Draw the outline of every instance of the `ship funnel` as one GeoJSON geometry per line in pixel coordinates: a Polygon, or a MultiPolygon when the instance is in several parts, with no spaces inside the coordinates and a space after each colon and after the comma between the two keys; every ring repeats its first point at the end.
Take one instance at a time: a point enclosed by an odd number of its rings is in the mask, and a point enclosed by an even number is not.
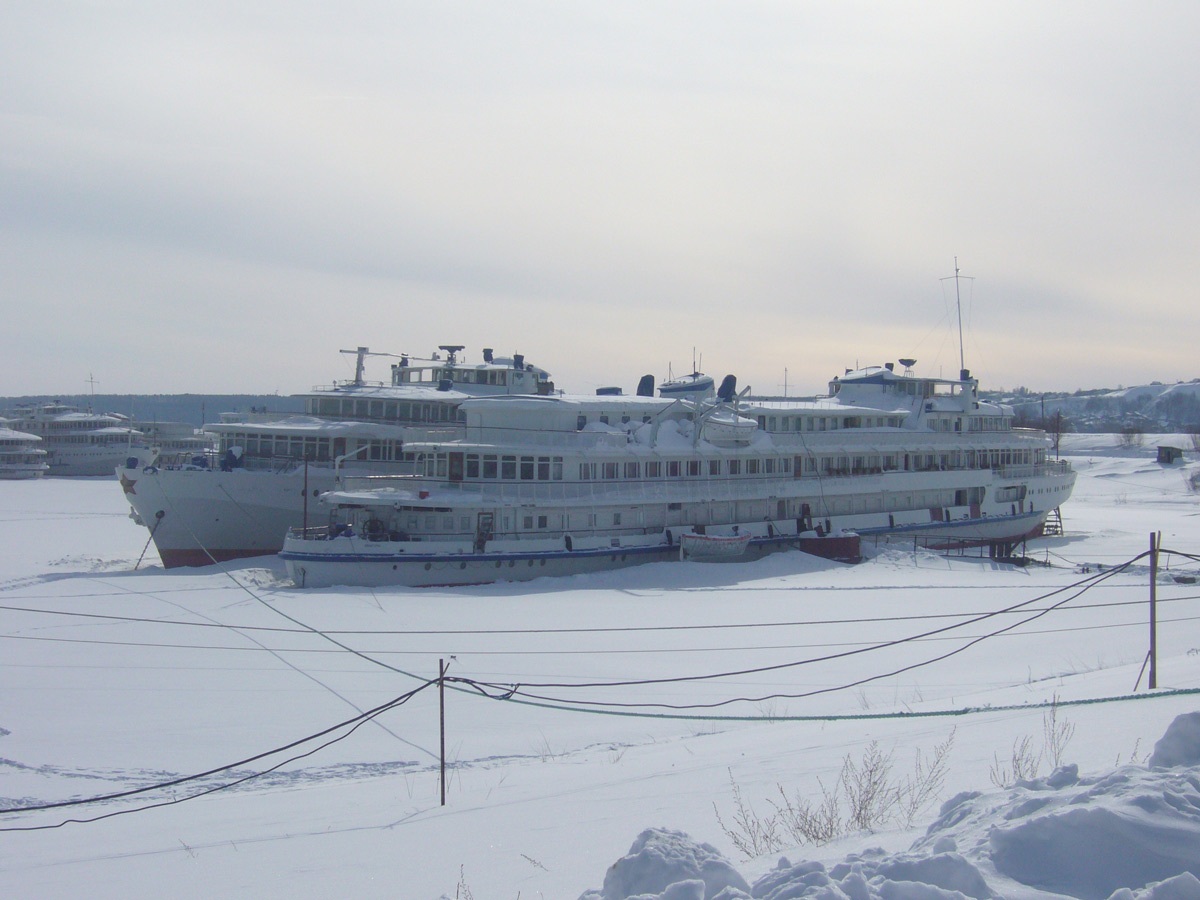
{"type": "Polygon", "coordinates": [[[637,389],[637,396],[653,397],[655,388],[654,377],[650,374],[645,374],[639,381],[637,389]]]}
{"type": "Polygon", "coordinates": [[[736,376],[732,374],[728,374],[724,378],[717,393],[718,398],[725,403],[732,403],[736,394],[736,387],[737,381],[736,376]]]}
{"type": "Polygon", "coordinates": [[[482,352],[483,352],[483,358],[484,362],[489,364],[493,362],[493,348],[484,348],[482,352]]]}

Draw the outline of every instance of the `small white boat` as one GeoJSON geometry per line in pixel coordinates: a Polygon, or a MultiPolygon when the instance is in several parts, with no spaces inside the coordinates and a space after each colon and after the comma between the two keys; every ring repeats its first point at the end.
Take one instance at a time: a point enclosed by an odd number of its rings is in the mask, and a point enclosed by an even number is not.
{"type": "Polygon", "coordinates": [[[713,442],[728,442],[741,443],[748,442],[758,429],[758,423],[756,419],[741,416],[731,409],[723,408],[703,416],[701,434],[704,439],[713,442]]]}
{"type": "Polygon", "coordinates": [[[675,399],[683,398],[692,399],[705,399],[713,396],[715,389],[714,378],[698,371],[694,371],[689,374],[667,380],[660,384],[659,389],[660,397],[675,399]]]}
{"type": "Polygon", "coordinates": [[[751,534],[716,535],[693,533],[680,534],[680,560],[692,559],[699,561],[726,561],[742,558],[750,544],[751,534]]]}

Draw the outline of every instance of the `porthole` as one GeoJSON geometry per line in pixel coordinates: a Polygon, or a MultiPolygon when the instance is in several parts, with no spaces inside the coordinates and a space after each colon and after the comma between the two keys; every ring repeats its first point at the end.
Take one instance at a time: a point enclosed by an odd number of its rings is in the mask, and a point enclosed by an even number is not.
{"type": "Polygon", "coordinates": [[[432,569],[432,562],[426,562],[424,567],[427,571],[432,569]]]}

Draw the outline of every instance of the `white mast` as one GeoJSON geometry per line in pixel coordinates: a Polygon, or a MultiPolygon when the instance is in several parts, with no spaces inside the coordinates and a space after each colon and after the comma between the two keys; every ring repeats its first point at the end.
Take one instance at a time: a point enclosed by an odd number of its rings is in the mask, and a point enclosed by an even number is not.
{"type": "Polygon", "coordinates": [[[960,371],[965,369],[965,360],[963,344],[962,319],[961,312],[961,301],[959,285],[959,276],[960,270],[958,264],[958,260],[956,255],[955,260],[955,274],[956,300],[960,349],[960,371]]]}
{"type": "MultiPolygon", "coordinates": [[[[958,325],[958,332],[960,348],[960,380],[965,380],[967,377],[967,371],[965,367],[965,357],[964,353],[960,287],[959,283],[961,278],[965,277],[972,281],[969,277],[960,275],[957,255],[954,259],[954,264],[955,272],[953,278],[955,282],[956,302],[956,306],[958,325]]],[[[944,281],[949,279],[949,277],[941,279],[944,281]]]]}

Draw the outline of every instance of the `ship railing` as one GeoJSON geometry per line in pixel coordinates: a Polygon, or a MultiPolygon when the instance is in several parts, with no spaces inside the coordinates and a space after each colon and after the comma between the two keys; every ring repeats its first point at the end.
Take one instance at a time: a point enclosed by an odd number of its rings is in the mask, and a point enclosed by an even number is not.
{"type": "Polygon", "coordinates": [[[216,424],[228,424],[251,423],[258,424],[275,422],[305,415],[304,410],[268,410],[264,408],[247,412],[239,412],[233,411],[220,413],[216,424]]]}
{"type": "MultiPolygon", "coordinates": [[[[224,460],[224,455],[213,449],[200,449],[196,450],[180,450],[167,453],[161,453],[154,459],[152,464],[155,468],[170,470],[221,470],[224,460]]],[[[290,457],[249,457],[243,456],[237,462],[234,468],[257,472],[269,472],[275,474],[283,474],[304,465],[304,460],[290,457]]],[[[310,465],[329,468],[332,464],[329,460],[310,461],[310,465]]]]}
{"type": "MultiPolygon", "coordinates": [[[[217,457],[215,451],[205,448],[192,451],[184,450],[174,450],[167,452],[161,452],[154,456],[151,464],[156,468],[172,470],[187,469],[208,469],[217,466],[217,457]]],[[[145,458],[146,448],[134,447],[131,451],[131,457],[145,458]]]]}
{"type": "Polygon", "coordinates": [[[331,528],[327,525],[320,526],[310,526],[306,527],[292,526],[287,529],[287,536],[292,538],[304,540],[328,540],[331,528]]]}
{"type": "Polygon", "coordinates": [[[603,431],[533,430],[503,427],[470,425],[466,429],[466,440],[494,447],[484,452],[503,454],[517,452],[526,447],[547,448],[571,448],[606,449],[626,447],[630,442],[630,435],[624,431],[608,432],[603,431]]]}
{"type": "Polygon", "coordinates": [[[1068,474],[1071,470],[1069,462],[1062,460],[1056,460],[1034,465],[1006,466],[997,467],[992,470],[999,479],[1024,479],[1068,474]]]}
{"type": "Polygon", "coordinates": [[[460,424],[446,423],[435,425],[414,424],[410,425],[403,422],[388,422],[405,428],[404,438],[406,443],[440,443],[463,440],[464,435],[464,426],[460,424]]]}
{"type": "Polygon", "coordinates": [[[373,475],[346,477],[344,486],[349,490],[398,489],[421,495],[427,492],[438,502],[455,498],[479,504],[508,504],[551,505],[559,502],[639,505],[684,503],[706,501],[716,502],[774,498],[778,487],[767,483],[749,485],[744,482],[698,478],[690,481],[658,482],[587,481],[489,482],[451,482],[419,476],[387,476],[373,475]]]}
{"type": "MultiPolygon", "coordinates": [[[[374,380],[364,380],[357,382],[352,380],[339,383],[335,381],[331,384],[313,386],[310,392],[317,393],[338,392],[350,387],[367,387],[384,388],[393,386],[390,381],[374,380]]],[[[436,382],[427,382],[429,386],[436,387],[436,382]]]]}
{"type": "Polygon", "coordinates": [[[396,473],[392,474],[382,473],[347,473],[343,471],[341,481],[343,489],[350,491],[389,489],[402,490],[411,490],[421,482],[429,482],[424,476],[408,473],[396,473]]]}

